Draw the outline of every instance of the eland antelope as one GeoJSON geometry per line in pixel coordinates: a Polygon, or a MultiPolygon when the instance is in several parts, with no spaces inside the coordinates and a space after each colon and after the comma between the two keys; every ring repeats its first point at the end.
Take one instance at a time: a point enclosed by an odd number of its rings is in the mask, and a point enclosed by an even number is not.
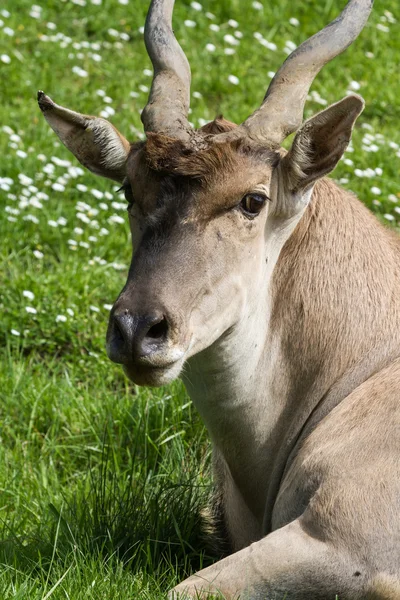
{"type": "Polygon", "coordinates": [[[203,598],[220,591],[226,599],[349,600],[400,599],[400,246],[398,237],[386,228],[352,195],[324,176],[333,170],[347,147],[355,121],[363,109],[363,99],[352,94],[302,123],[303,111],[309,88],[322,66],[346,49],[361,32],[372,8],[372,0],[350,0],[338,18],[295,50],[276,73],[260,107],[238,127],[220,117],[196,131],[189,125],[190,66],[171,29],[173,0],[152,0],[146,23],[144,40],[155,70],[148,103],[142,114],[146,140],[129,143],[108,121],[62,108],[40,91],[37,98],[44,117],[68,149],[91,171],[121,183],[126,196],[133,243],[133,256],[126,284],[111,311],[107,339],[107,353],[139,385],[162,385],[181,375],[211,437],[216,494],[213,513],[227,556],[186,580],[169,593],[171,598],[203,598]],[[290,151],[281,150],[282,140],[296,131],[290,151]]]}

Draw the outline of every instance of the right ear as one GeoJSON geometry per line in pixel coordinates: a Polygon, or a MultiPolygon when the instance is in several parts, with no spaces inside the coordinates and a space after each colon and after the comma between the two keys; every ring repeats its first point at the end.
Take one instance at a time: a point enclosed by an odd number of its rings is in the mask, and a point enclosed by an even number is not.
{"type": "Polygon", "coordinates": [[[364,100],[356,94],[350,94],[340,101],[330,106],[321,112],[307,120],[298,131],[295,137],[291,148],[281,162],[281,166],[285,172],[290,191],[305,191],[319,179],[333,170],[341,158],[349,143],[354,125],[357,118],[364,108],[364,100]]]}
{"type": "Polygon", "coordinates": [[[105,119],[98,117],[83,115],[57,105],[41,91],[38,91],[38,104],[46,120],[65,146],[73,153],[80,163],[96,174],[122,183],[126,174],[126,161],[130,148],[130,143],[117,130],[114,126],[105,119]]]}

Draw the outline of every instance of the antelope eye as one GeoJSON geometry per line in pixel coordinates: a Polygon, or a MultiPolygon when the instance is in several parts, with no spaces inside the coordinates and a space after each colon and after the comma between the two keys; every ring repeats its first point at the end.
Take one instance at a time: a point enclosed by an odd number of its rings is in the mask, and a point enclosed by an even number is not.
{"type": "Polygon", "coordinates": [[[122,186],[119,190],[116,191],[121,192],[123,192],[128,205],[127,209],[129,210],[132,206],[134,203],[134,199],[131,187],[129,183],[127,183],[122,186]]]}
{"type": "Polygon", "coordinates": [[[128,204],[128,210],[131,208],[134,203],[134,199],[131,187],[130,188],[130,185],[124,189],[124,192],[125,198],[128,204]]]}
{"type": "Polygon", "coordinates": [[[252,193],[253,194],[248,194],[244,196],[240,204],[242,211],[248,216],[253,217],[259,214],[265,203],[268,197],[260,194],[256,194],[252,193]]]}

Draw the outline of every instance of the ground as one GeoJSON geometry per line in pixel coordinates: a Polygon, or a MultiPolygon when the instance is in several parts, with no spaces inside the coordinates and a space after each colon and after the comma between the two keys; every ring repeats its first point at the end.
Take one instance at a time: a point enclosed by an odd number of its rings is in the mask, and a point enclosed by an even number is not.
{"type": "MultiPolygon", "coordinates": [[[[191,571],[215,558],[205,549],[199,514],[210,493],[209,442],[205,431],[180,382],[160,390],[136,389],[106,357],[104,343],[109,308],[123,285],[130,259],[130,243],[124,201],[112,183],[85,172],[56,138],[41,116],[34,97],[40,88],[59,103],[79,111],[106,116],[132,141],[142,135],[140,116],[151,80],[151,64],[145,53],[142,32],[147,4],[141,0],[48,0],[35,5],[23,0],[2,0],[0,12],[0,216],[0,598],[55,599],[141,598],[151,600],[165,597],[165,591],[191,571]]],[[[345,4],[344,0],[278,0],[205,0],[201,3],[177,0],[174,29],[190,60],[193,74],[191,119],[197,127],[221,112],[229,119],[240,122],[260,103],[272,75],[292,48],[333,18],[345,4]]],[[[400,60],[399,9],[397,0],[376,3],[373,15],[358,41],[341,57],[325,68],[314,84],[306,110],[307,116],[342,98],[350,89],[366,99],[366,108],[358,122],[352,145],[333,175],[343,186],[354,191],[391,228],[400,220],[400,84],[398,73],[400,60]]]]}

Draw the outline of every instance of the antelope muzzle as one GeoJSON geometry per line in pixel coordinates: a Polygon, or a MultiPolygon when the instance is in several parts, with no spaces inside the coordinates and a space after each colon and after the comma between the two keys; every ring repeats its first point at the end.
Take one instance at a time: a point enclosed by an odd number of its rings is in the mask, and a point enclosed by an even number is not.
{"type": "Polygon", "coordinates": [[[108,357],[114,362],[122,364],[126,373],[131,380],[140,385],[160,385],[170,382],[178,376],[183,364],[185,352],[176,341],[179,336],[179,328],[175,320],[163,309],[150,309],[137,312],[132,308],[127,307],[123,299],[116,302],[110,315],[106,344],[108,357]]]}

